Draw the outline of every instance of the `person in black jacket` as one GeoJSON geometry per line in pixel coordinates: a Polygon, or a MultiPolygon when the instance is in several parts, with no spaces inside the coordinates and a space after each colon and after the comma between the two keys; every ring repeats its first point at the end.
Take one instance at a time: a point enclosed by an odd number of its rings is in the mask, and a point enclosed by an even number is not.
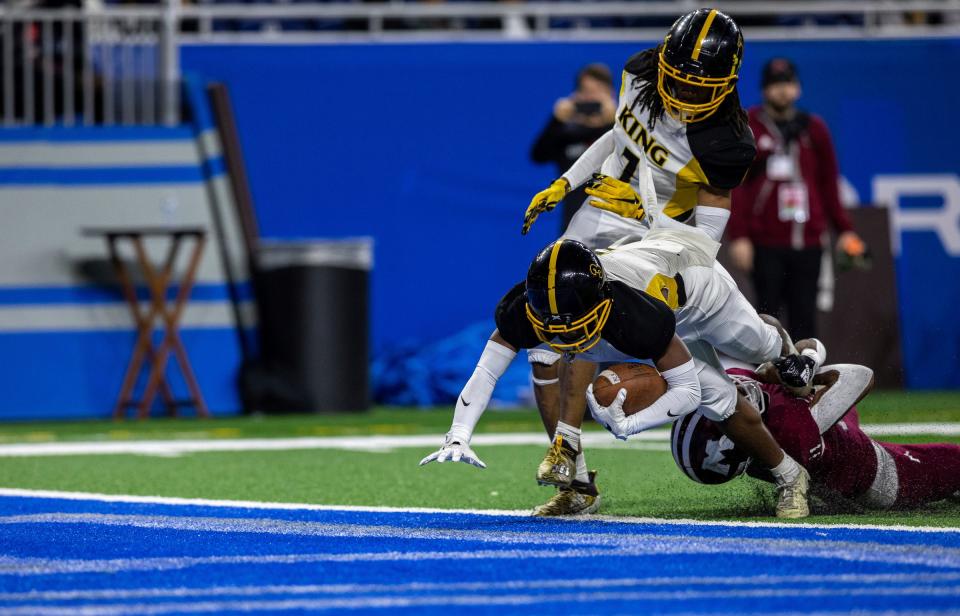
{"type": "MultiPolygon", "coordinates": [[[[557,167],[557,176],[563,174],[595,140],[612,128],[615,119],[616,103],[613,94],[613,84],[610,69],[604,64],[597,63],[585,66],[577,73],[575,90],[570,96],[558,99],[554,106],[553,113],[531,148],[531,159],[538,163],[554,163],[557,167]]],[[[562,204],[562,232],[587,196],[581,188],[568,194],[562,204]]]]}

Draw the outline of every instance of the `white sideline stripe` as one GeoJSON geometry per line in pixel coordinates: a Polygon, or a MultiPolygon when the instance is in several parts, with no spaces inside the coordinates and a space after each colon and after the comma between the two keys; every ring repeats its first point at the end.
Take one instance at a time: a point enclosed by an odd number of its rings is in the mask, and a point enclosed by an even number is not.
{"type": "Polygon", "coordinates": [[[177,506],[198,506],[266,510],[346,511],[377,513],[429,513],[452,514],[472,514],[494,516],[530,517],[530,510],[484,510],[375,506],[327,505],[318,504],[251,501],[153,496],[125,495],[12,488],[0,488],[0,497],[15,497],[127,503],[172,505],[177,506]]]}
{"type": "MultiPolygon", "coordinates": [[[[204,452],[241,451],[278,451],[304,449],[335,449],[369,451],[387,451],[400,448],[437,448],[441,437],[428,435],[383,435],[316,437],[164,440],[48,442],[44,443],[20,443],[0,445],[0,457],[27,456],[94,455],[132,454],[168,456],[204,452]]],[[[603,432],[586,432],[580,437],[584,447],[618,449],[629,448],[643,450],[664,451],[669,450],[670,431],[666,430],[652,430],[633,436],[626,444],[603,432]]],[[[947,436],[960,434],[960,423],[944,424],[876,424],[862,426],[867,433],[874,436],[938,434],[947,436]]],[[[479,434],[470,440],[473,446],[519,446],[530,445],[545,446],[549,444],[544,432],[479,434]]]]}
{"type": "Polygon", "coordinates": [[[955,436],[960,435],[960,423],[950,422],[943,423],[908,423],[886,424],[865,424],[860,427],[870,436],[924,435],[932,435],[955,436]]]}
{"type": "MultiPolygon", "coordinates": [[[[184,440],[99,441],[28,443],[0,445],[0,457],[21,456],[101,455],[130,454],[153,455],[178,455],[188,453],[234,451],[280,451],[302,449],[333,449],[371,451],[387,451],[399,448],[420,448],[436,450],[442,441],[442,437],[432,434],[420,435],[385,435],[277,438],[251,438],[184,440]]],[[[473,437],[471,444],[475,446],[515,446],[526,445],[549,446],[545,433],[527,433],[480,434],[473,437]]],[[[626,448],[667,450],[668,431],[659,430],[646,433],[635,443],[627,443],[626,448]]],[[[592,448],[624,448],[624,444],[605,433],[586,433],[581,438],[581,443],[592,448]]]]}
{"type": "Polygon", "coordinates": [[[928,583],[960,580],[960,573],[918,573],[887,574],[847,574],[825,575],[811,574],[779,576],[683,577],[621,578],[600,579],[594,578],[459,582],[440,583],[418,582],[389,584],[263,585],[197,587],[113,589],[81,589],[0,593],[0,601],[47,601],[89,599],[131,599],[142,598],[283,595],[326,594],[412,593],[430,591],[460,592],[465,591],[541,589],[595,589],[628,586],[776,586],[784,584],[811,583],[849,584],[928,583]]]}
{"type": "MultiPolygon", "coordinates": [[[[459,515],[531,517],[531,510],[465,509],[452,509],[417,507],[337,505],[232,500],[110,494],[13,488],[0,488],[0,497],[39,498],[84,501],[191,506],[268,510],[334,511],[380,513],[421,513],[459,515]]],[[[553,519],[565,523],[597,522],[628,524],[706,526],[737,528],[795,528],[829,530],[837,529],[886,531],[908,533],[960,533],[960,527],[943,527],[844,523],[836,524],[768,522],[764,521],[726,521],[626,516],[594,515],[553,519]]]]}
{"type": "MultiPolygon", "coordinates": [[[[534,605],[546,603],[588,603],[619,601],[697,601],[713,599],[744,599],[788,596],[793,597],[882,596],[960,596],[960,587],[912,586],[895,588],[838,589],[816,588],[781,588],[746,590],[688,591],[641,591],[517,594],[500,595],[492,594],[477,594],[453,596],[426,596],[416,597],[390,596],[343,599],[293,599],[246,601],[216,601],[157,603],[123,603],[76,606],[50,605],[33,605],[1,610],[2,614],[25,614],[43,616],[50,614],[74,614],[79,607],[83,614],[102,616],[133,613],[144,614],[271,610],[317,610],[379,608],[386,609],[406,607],[498,605],[534,605]]],[[[884,614],[897,613],[884,610],[884,614]]],[[[907,613],[918,614],[915,609],[907,613]]]]}

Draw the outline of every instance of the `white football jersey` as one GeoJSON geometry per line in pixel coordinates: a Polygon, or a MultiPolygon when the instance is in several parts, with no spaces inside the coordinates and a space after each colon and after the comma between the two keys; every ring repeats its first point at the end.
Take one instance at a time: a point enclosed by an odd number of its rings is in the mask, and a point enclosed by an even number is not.
{"type": "MultiPolygon", "coordinates": [[[[615,176],[626,181],[626,174],[636,168],[637,157],[644,156],[649,164],[660,209],[671,218],[687,221],[697,203],[697,196],[700,186],[709,186],[720,189],[732,189],[739,185],[755,156],[756,150],[750,129],[738,136],[732,122],[719,111],[701,122],[684,123],[665,113],[651,123],[650,111],[638,103],[639,92],[646,87],[657,87],[634,74],[642,70],[642,62],[655,61],[655,55],[640,53],[630,59],[623,70],[619,101],[613,131],[615,146],[610,156],[619,160],[605,165],[612,171],[620,167],[621,174],[615,176]]],[[[632,184],[641,181],[631,173],[632,184]]]]}
{"type": "Polygon", "coordinates": [[[715,259],[719,245],[702,231],[673,221],[661,214],[650,231],[640,241],[622,245],[598,255],[607,279],[622,282],[663,302],[676,312],[676,333],[687,344],[702,341],[729,356],[756,364],[778,357],[781,346],[780,334],[776,328],[763,322],[729,275],[715,259]]]}
{"type": "Polygon", "coordinates": [[[698,185],[709,183],[692,153],[686,138],[686,125],[666,115],[657,122],[653,131],[648,126],[649,114],[639,110],[633,104],[637,94],[629,85],[633,79],[628,72],[624,71],[619,105],[613,130],[615,149],[608,157],[600,171],[606,175],[611,175],[636,186],[644,181],[637,173],[638,162],[642,157],[648,164],[659,208],[671,217],[683,220],[687,218],[695,205],[698,185]]]}
{"type": "Polygon", "coordinates": [[[706,186],[729,191],[739,185],[755,156],[756,151],[751,131],[744,121],[742,134],[737,134],[737,121],[729,116],[727,103],[711,116],[698,122],[683,123],[666,113],[652,119],[651,110],[641,104],[642,93],[657,85],[639,76],[657,73],[647,63],[656,62],[656,54],[648,50],[632,57],[624,68],[614,127],[590,147],[585,153],[564,175],[573,187],[581,186],[596,171],[631,183],[642,199],[646,215],[640,220],[626,218],[592,207],[581,207],[565,232],[564,237],[578,240],[593,248],[605,247],[619,241],[636,241],[644,236],[659,211],[681,222],[690,221],[698,201],[699,188],[706,186]]]}
{"type": "MultiPolygon", "coordinates": [[[[679,274],[693,267],[707,268],[711,273],[720,244],[708,237],[703,231],[675,222],[662,213],[657,216],[654,226],[640,241],[622,245],[597,253],[608,280],[618,280],[663,302],[675,310],[684,304],[687,293],[679,274]]],[[[699,285],[713,286],[709,275],[705,280],[695,277],[699,285]]]]}

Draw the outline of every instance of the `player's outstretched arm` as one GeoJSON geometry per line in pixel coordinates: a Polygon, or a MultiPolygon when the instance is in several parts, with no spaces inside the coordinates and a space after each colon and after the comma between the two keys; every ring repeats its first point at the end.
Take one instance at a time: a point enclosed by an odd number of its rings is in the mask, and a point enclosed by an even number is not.
{"type": "Polygon", "coordinates": [[[594,172],[598,171],[604,161],[614,149],[614,139],[612,129],[593,143],[561,177],[553,181],[550,186],[535,195],[528,206],[525,212],[521,233],[525,235],[540,214],[552,210],[572,190],[578,187],[590,178],[594,172]]]}
{"type": "Polygon", "coordinates": [[[571,189],[575,189],[591,178],[594,173],[598,172],[606,159],[614,152],[616,144],[612,128],[590,145],[562,176],[570,183],[571,189]]]}
{"type": "Polygon", "coordinates": [[[433,461],[441,463],[448,461],[463,462],[482,468],[486,467],[485,463],[473,452],[469,445],[474,428],[490,401],[495,385],[516,355],[517,350],[500,336],[496,329],[487,343],[473,374],[464,387],[457,401],[452,424],[440,449],[423,458],[420,462],[421,466],[433,461]]]}
{"type": "Polygon", "coordinates": [[[811,405],[811,414],[817,424],[821,435],[825,432],[844,416],[852,407],[866,396],[874,385],[874,372],[866,366],[851,364],[834,364],[822,368],[815,379],[816,384],[824,384],[823,388],[818,391],[811,405]]]}
{"type": "Polygon", "coordinates": [[[625,439],[630,435],[665,424],[694,411],[699,406],[701,399],[701,390],[697,371],[688,350],[679,337],[674,336],[669,345],[665,354],[656,363],[657,368],[667,383],[667,391],[650,406],[630,416],[625,416],[622,406],[627,392],[622,389],[612,404],[607,407],[601,406],[595,399],[591,384],[587,392],[587,403],[594,418],[618,438],[625,439]]]}

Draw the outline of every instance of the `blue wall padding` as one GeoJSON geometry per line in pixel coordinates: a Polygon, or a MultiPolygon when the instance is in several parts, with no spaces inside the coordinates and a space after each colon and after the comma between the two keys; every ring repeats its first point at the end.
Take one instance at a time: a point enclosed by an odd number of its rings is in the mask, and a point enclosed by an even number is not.
{"type": "MultiPolygon", "coordinates": [[[[406,339],[433,341],[489,316],[499,296],[523,275],[530,257],[559,233],[557,214],[543,216],[526,239],[518,235],[522,213],[530,198],[556,174],[552,167],[531,165],[527,156],[530,143],[548,117],[554,100],[570,91],[575,68],[592,61],[608,62],[617,73],[627,57],[647,43],[537,43],[186,47],[181,57],[185,69],[228,84],[231,92],[263,235],[279,237],[374,235],[378,260],[373,275],[373,337],[377,352],[406,339]]],[[[960,135],[953,102],[960,99],[960,82],[947,77],[960,61],[960,40],[916,40],[747,43],[740,90],[745,105],[759,102],[759,68],[774,54],[795,59],[804,85],[803,105],[825,117],[834,134],[842,171],[867,203],[872,197],[871,180],[877,174],[956,173],[960,166],[960,135]]],[[[937,309],[960,302],[960,265],[924,234],[906,238],[899,273],[905,358],[910,386],[960,386],[960,373],[951,369],[960,354],[960,321],[944,323],[937,309]],[[909,289],[939,287],[936,302],[909,289]],[[927,339],[940,341],[936,355],[925,351],[927,339]]]]}
{"type": "MultiPolygon", "coordinates": [[[[528,199],[555,175],[553,168],[530,164],[527,151],[556,98],[570,92],[575,68],[592,61],[606,61],[617,73],[626,58],[646,43],[557,43],[187,47],[182,54],[183,68],[229,85],[263,234],[276,237],[373,235],[376,241],[372,315],[375,351],[384,351],[403,340],[434,341],[478,320],[487,319],[501,294],[523,276],[530,257],[558,234],[558,215],[545,215],[525,239],[518,232],[528,199]]],[[[960,133],[952,101],[960,99],[960,83],[945,77],[960,59],[960,40],[747,43],[740,90],[745,104],[758,103],[760,66],[775,54],[795,59],[804,85],[803,105],[825,117],[834,133],[842,170],[865,202],[871,200],[871,179],[878,174],[956,173],[960,166],[960,133]]],[[[960,386],[960,373],[952,369],[960,355],[960,321],[939,314],[960,302],[960,261],[947,258],[939,244],[922,234],[907,237],[899,264],[905,362],[911,386],[960,386]],[[939,287],[937,302],[909,289],[939,287]],[[936,355],[926,352],[928,340],[939,341],[936,355]]]]}
{"type": "MultiPolygon", "coordinates": [[[[83,332],[40,332],[6,333],[0,337],[0,356],[18,359],[6,363],[4,381],[14,385],[4,389],[4,399],[0,407],[0,421],[12,419],[65,419],[102,418],[108,415],[116,399],[128,360],[133,348],[136,335],[130,331],[87,331],[83,332]]],[[[235,381],[231,376],[241,362],[233,329],[181,329],[181,336],[207,403],[219,413],[238,409],[235,381]]],[[[172,390],[177,398],[186,398],[188,391],[171,355],[170,367],[167,373],[172,390]]],[[[144,373],[135,392],[138,399],[146,380],[144,373]]],[[[158,397],[156,412],[163,413],[158,397]]],[[[183,409],[185,415],[194,414],[193,409],[183,409]]],[[[154,341],[159,346],[159,334],[154,341]]]]}

